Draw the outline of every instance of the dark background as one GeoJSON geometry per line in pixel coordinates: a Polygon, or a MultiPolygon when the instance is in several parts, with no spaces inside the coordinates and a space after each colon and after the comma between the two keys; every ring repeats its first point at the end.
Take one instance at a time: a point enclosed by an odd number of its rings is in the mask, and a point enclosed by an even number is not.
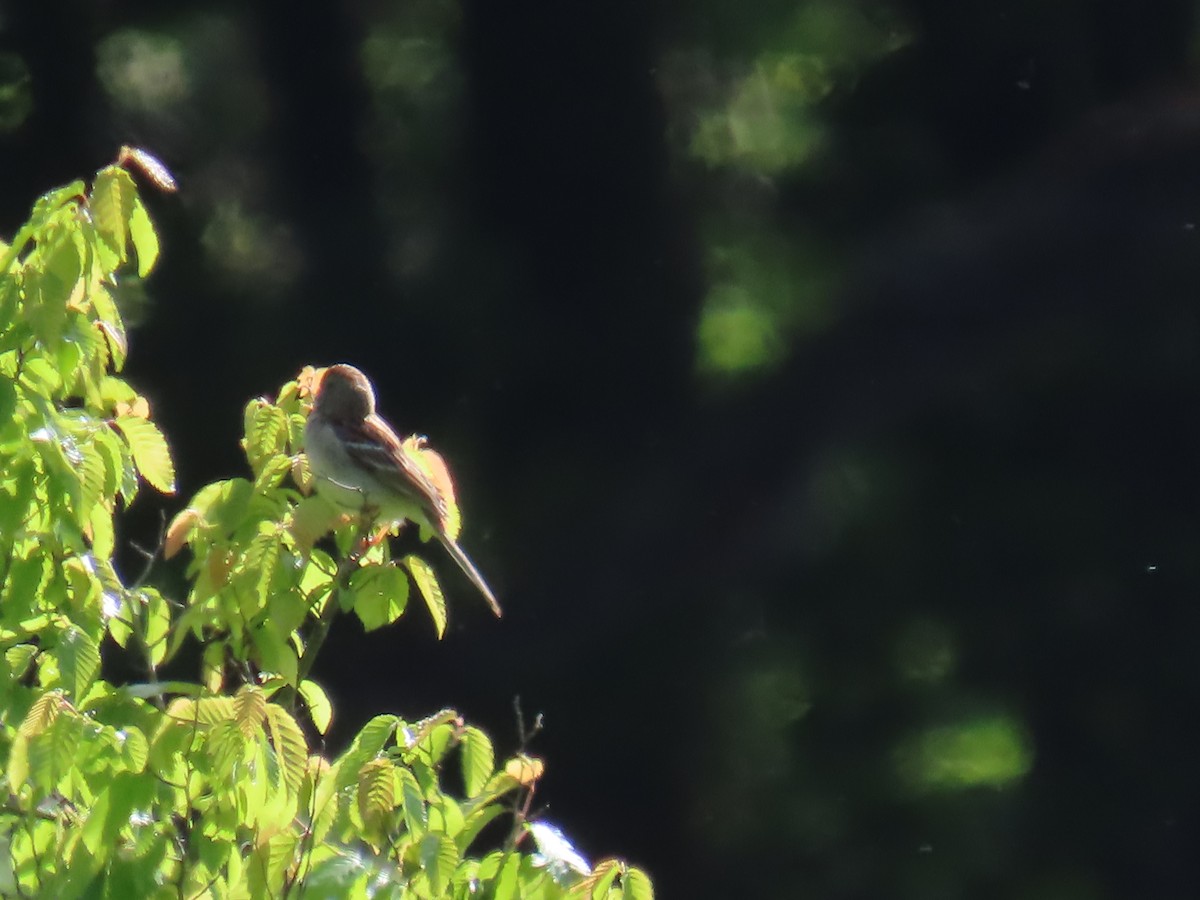
{"type": "Polygon", "coordinates": [[[145,541],[204,482],[245,472],[238,446],[242,405],[312,364],[352,361],[376,378],[384,413],[402,430],[424,432],[453,461],[466,514],[464,542],[506,603],[499,623],[433,550],[451,592],[452,630],[440,644],[420,612],[379,633],[339,621],[316,672],[335,697],[334,751],[372,714],[390,710],[414,718],[454,704],[510,752],[518,745],[513,696],[547,721],[532,750],[549,760],[539,800],[589,859],[619,853],[649,869],[662,897],[1195,897],[1196,750],[1200,304],[1200,26],[1192,2],[841,0],[365,3],[335,4],[0,3],[0,232],[13,233],[38,193],[103,166],[126,141],[157,153],[179,177],[181,193],[150,200],[165,245],[160,270],[124,300],[135,327],[128,375],[150,398],[175,450],[181,496],[138,500],[125,537],[145,541]]]}

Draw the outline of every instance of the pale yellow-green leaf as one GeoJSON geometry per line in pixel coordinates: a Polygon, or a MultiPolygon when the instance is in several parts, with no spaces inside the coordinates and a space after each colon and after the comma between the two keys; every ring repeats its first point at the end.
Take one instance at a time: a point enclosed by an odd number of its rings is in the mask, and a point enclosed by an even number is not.
{"type": "Polygon", "coordinates": [[[358,809],[364,825],[375,831],[380,831],[385,827],[395,806],[394,766],[388,757],[380,757],[368,761],[360,769],[358,775],[358,809]]]}
{"type": "Polygon", "coordinates": [[[445,597],[433,569],[421,557],[409,555],[402,559],[427,606],[436,628],[438,638],[441,639],[444,635],[447,623],[447,607],[445,597]]]}
{"type": "Polygon", "coordinates": [[[44,732],[53,722],[64,707],[65,703],[62,692],[57,690],[47,692],[34,701],[19,727],[19,733],[27,737],[34,737],[44,732]]]}
{"type": "Polygon", "coordinates": [[[149,420],[134,416],[118,416],[114,422],[124,436],[140,473],[152,486],[164,493],[173,493],[175,489],[175,474],[174,467],[166,441],[159,429],[149,420]]]}
{"type": "Polygon", "coordinates": [[[98,173],[93,184],[90,207],[97,234],[121,263],[125,260],[128,240],[129,222],[132,215],[136,191],[132,178],[122,169],[111,165],[98,173]]]}
{"type": "Polygon", "coordinates": [[[494,750],[489,737],[482,730],[469,725],[463,732],[462,741],[462,766],[464,782],[468,796],[473,797],[480,793],[486,785],[494,770],[494,750]]]}
{"type": "Polygon", "coordinates": [[[299,687],[299,692],[304,701],[309,713],[310,718],[320,734],[326,734],[331,723],[332,717],[332,706],[326,693],[320,685],[310,680],[304,680],[299,687]]]}
{"type": "Polygon", "coordinates": [[[459,860],[457,847],[451,839],[441,834],[429,833],[421,840],[420,853],[421,865],[429,881],[434,896],[442,896],[459,860]]]}
{"type": "Polygon", "coordinates": [[[272,744],[282,770],[285,783],[290,791],[297,792],[303,780],[307,766],[308,748],[303,734],[296,722],[283,708],[275,704],[268,704],[266,712],[267,722],[272,744]]]}
{"type": "Polygon", "coordinates": [[[266,715],[268,702],[262,690],[254,686],[244,685],[234,699],[234,718],[244,736],[249,740],[262,729],[266,715]]]}
{"type": "Polygon", "coordinates": [[[129,222],[129,234],[138,257],[138,273],[140,277],[146,277],[154,266],[159,254],[159,244],[156,232],[148,214],[140,198],[135,196],[129,222]]]}
{"type": "Polygon", "coordinates": [[[654,892],[651,880],[643,870],[635,867],[629,867],[622,879],[625,897],[629,900],[654,900],[654,892]]]}

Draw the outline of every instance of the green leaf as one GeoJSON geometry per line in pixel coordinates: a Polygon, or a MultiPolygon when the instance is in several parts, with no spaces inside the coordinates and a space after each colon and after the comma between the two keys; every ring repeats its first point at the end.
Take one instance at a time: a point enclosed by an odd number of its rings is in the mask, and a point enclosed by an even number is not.
{"type": "Polygon", "coordinates": [[[494,770],[494,749],[488,736],[482,730],[469,725],[464,731],[462,741],[462,755],[461,759],[464,783],[468,797],[473,797],[479,794],[486,785],[494,770]]]}
{"type": "Polygon", "coordinates": [[[175,493],[175,474],[174,467],[166,441],[159,429],[147,419],[127,415],[117,417],[115,423],[124,436],[140,473],[150,484],[163,493],[175,493]]]}
{"type": "Polygon", "coordinates": [[[139,592],[145,603],[145,628],[144,641],[150,655],[150,663],[155,666],[161,664],[166,654],[171,623],[170,608],[166,600],[156,588],[145,588],[139,592]]]}
{"type": "Polygon", "coordinates": [[[128,350],[128,341],[123,320],[109,290],[103,286],[94,286],[90,292],[90,298],[96,318],[96,323],[103,333],[108,345],[114,370],[119,372],[123,368],[128,350]]]}
{"type": "Polygon", "coordinates": [[[394,764],[386,757],[380,757],[368,761],[358,771],[358,808],[362,821],[367,828],[377,832],[385,829],[395,805],[394,788],[394,764]]]}
{"type": "Polygon", "coordinates": [[[37,199],[32,209],[30,224],[35,229],[41,228],[53,214],[69,202],[85,196],[86,186],[83,181],[78,179],[62,187],[50,190],[37,199]]]}
{"type": "Polygon", "coordinates": [[[439,896],[443,894],[459,862],[459,854],[453,841],[444,835],[429,833],[420,842],[420,859],[422,868],[425,872],[434,895],[439,896]]]}
{"type": "Polygon", "coordinates": [[[493,896],[493,900],[515,900],[520,897],[519,873],[521,856],[516,853],[508,853],[504,858],[496,877],[493,896]]]}
{"type": "Polygon", "coordinates": [[[308,757],[308,747],[302,731],[294,719],[282,707],[270,703],[267,707],[267,722],[272,744],[282,770],[285,784],[293,794],[298,792],[306,772],[308,757]]]}
{"type": "Polygon", "coordinates": [[[58,690],[52,690],[43,694],[35,700],[23,719],[18,731],[20,735],[27,737],[34,737],[45,732],[56,719],[65,706],[62,692],[58,690]]]}
{"type": "Polygon", "coordinates": [[[654,900],[654,893],[651,878],[642,870],[635,867],[629,867],[622,879],[624,894],[627,900],[654,900]]]}
{"type": "Polygon", "coordinates": [[[148,756],[148,743],[144,734],[141,730],[133,726],[127,726],[118,730],[117,734],[122,762],[130,772],[139,773],[144,770],[148,756]]]}
{"type": "MultiPolygon", "coordinates": [[[[14,463],[4,474],[4,483],[0,485],[0,534],[10,539],[17,536],[18,529],[24,522],[29,513],[35,490],[37,473],[32,461],[24,460],[14,463]]],[[[7,383],[0,380],[0,395],[7,383]]]]}
{"type": "Polygon", "coordinates": [[[5,620],[18,620],[23,619],[35,610],[52,572],[50,561],[40,552],[43,548],[39,547],[30,551],[30,556],[14,559],[8,568],[8,575],[4,588],[4,601],[0,606],[0,612],[5,620]]]}
{"type": "Polygon", "coordinates": [[[296,652],[291,643],[282,638],[269,622],[251,632],[252,638],[262,670],[267,673],[273,673],[283,678],[286,683],[294,685],[298,674],[298,660],[296,652]]]}
{"type": "MultiPolygon", "coordinates": [[[[249,462],[256,475],[262,472],[264,466],[276,456],[286,456],[288,433],[287,417],[279,408],[261,399],[253,399],[247,405],[244,411],[244,426],[245,434],[243,445],[249,462]]],[[[290,469],[290,460],[287,465],[290,469]]]]}
{"type": "Polygon", "coordinates": [[[140,198],[135,196],[129,222],[129,233],[138,258],[138,275],[144,279],[152,269],[159,255],[159,241],[152,222],[140,198]]]}
{"type": "Polygon", "coordinates": [[[30,773],[36,785],[45,793],[51,792],[71,770],[83,735],[83,720],[74,712],[63,710],[42,734],[30,739],[28,754],[30,773]]]}
{"type": "Polygon", "coordinates": [[[405,768],[398,768],[398,772],[401,788],[401,796],[405,821],[409,832],[414,838],[424,834],[428,827],[428,811],[419,785],[412,772],[405,768]]]}
{"type": "Polygon", "coordinates": [[[357,570],[350,579],[349,589],[353,597],[353,607],[365,630],[371,631],[393,622],[404,612],[408,597],[408,582],[402,571],[392,566],[370,566],[357,570]]]}
{"type": "Polygon", "coordinates": [[[463,827],[454,837],[461,852],[465,854],[480,832],[491,822],[496,818],[506,813],[506,808],[497,803],[492,803],[476,810],[466,817],[463,827]]]}
{"type": "Polygon", "coordinates": [[[332,708],[328,697],[322,687],[314,681],[306,680],[299,685],[299,692],[303,699],[308,710],[310,718],[320,734],[326,734],[331,723],[332,717],[332,708]]]}
{"type": "Polygon", "coordinates": [[[106,259],[105,269],[111,272],[126,259],[126,251],[129,235],[129,223],[132,216],[137,190],[132,178],[125,170],[115,166],[109,166],[99,172],[94,180],[90,202],[90,207],[97,235],[116,260],[115,264],[106,259]]]}
{"type": "Polygon", "coordinates": [[[62,685],[68,696],[78,702],[87,692],[99,670],[100,662],[99,648],[95,641],[77,626],[71,625],[63,633],[55,650],[54,655],[58,663],[62,685]]]}
{"type": "Polygon", "coordinates": [[[420,557],[408,554],[402,561],[409,571],[427,607],[434,622],[438,638],[441,639],[444,635],[447,623],[447,607],[444,595],[433,569],[420,557]]]}
{"type": "Polygon", "coordinates": [[[261,690],[255,686],[245,685],[238,692],[234,700],[234,720],[245,737],[250,740],[263,729],[268,703],[267,699],[261,690]]]}

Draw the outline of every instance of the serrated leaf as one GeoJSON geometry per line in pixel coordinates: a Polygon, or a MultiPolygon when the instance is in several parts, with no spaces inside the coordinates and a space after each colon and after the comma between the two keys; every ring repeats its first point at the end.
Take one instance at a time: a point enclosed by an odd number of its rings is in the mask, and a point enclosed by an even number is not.
{"type": "Polygon", "coordinates": [[[465,854],[482,829],[499,816],[509,812],[504,807],[496,803],[492,803],[478,809],[466,816],[463,827],[454,837],[461,852],[465,854]]]}
{"type": "Polygon", "coordinates": [[[654,900],[654,892],[651,880],[643,870],[635,867],[629,867],[621,880],[626,900],[654,900]]]}
{"type": "Polygon", "coordinates": [[[399,768],[398,772],[401,788],[401,797],[405,821],[410,834],[415,838],[425,833],[428,827],[428,811],[419,785],[413,773],[405,768],[399,768]]]}
{"type": "Polygon", "coordinates": [[[439,896],[443,894],[459,861],[459,856],[457,848],[451,839],[441,834],[429,833],[420,842],[420,861],[434,895],[439,896]]]}
{"type": "Polygon", "coordinates": [[[313,495],[303,499],[293,508],[289,520],[288,528],[294,538],[299,549],[306,552],[322,537],[329,532],[345,513],[322,495],[313,495]]]}
{"type": "Polygon", "coordinates": [[[144,770],[148,756],[148,743],[144,734],[141,730],[133,726],[127,726],[117,731],[122,761],[129,771],[137,773],[144,770]]]}
{"type": "Polygon", "coordinates": [[[150,656],[151,665],[157,666],[162,663],[168,647],[167,640],[171,626],[170,607],[166,600],[156,588],[144,588],[140,593],[144,599],[146,612],[144,641],[150,656]]]}
{"type": "Polygon", "coordinates": [[[167,707],[165,715],[181,724],[212,725],[233,719],[236,713],[235,700],[229,697],[206,697],[193,700],[185,696],[173,700],[167,707]]]}
{"type": "Polygon", "coordinates": [[[408,597],[408,582],[403,572],[392,566],[370,566],[357,570],[350,579],[349,590],[353,597],[353,609],[367,631],[371,631],[395,621],[404,611],[408,597]]]}
{"type": "Polygon", "coordinates": [[[99,646],[84,631],[75,625],[70,625],[62,634],[54,655],[58,663],[61,682],[69,697],[77,701],[84,696],[99,671],[100,663],[99,646]]]}
{"type": "Polygon", "coordinates": [[[275,704],[269,704],[267,708],[267,722],[272,744],[276,755],[279,760],[285,784],[293,794],[298,792],[307,769],[308,749],[303,733],[294,719],[281,707],[275,704]]]}
{"type": "Polygon", "coordinates": [[[308,710],[310,718],[320,734],[326,734],[331,723],[332,717],[332,707],[328,697],[323,688],[315,682],[310,680],[304,680],[299,687],[299,692],[303,699],[308,710]]]}
{"type": "Polygon", "coordinates": [[[433,569],[420,557],[408,554],[402,561],[409,571],[429,611],[435,625],[438,638],[441,639],[444,635],[447,623],[447,607],[445,598],[433,569]]]}
{"type": "Polygon", "coordinates": [[[517,853],[504,854],[502,865],[497,874],[494,884],[493,900],[515,900],[520,897],[520,886],[519,877],[521,857],[517,853]]]}
{"type": "Polygon", "coordinates": [[[261,399],[253,399],[247,405],[244,412],[244,426],[245,436],[242,442],[249,462],[257,476],[265,465],[276,456],[286,456],[288,433],[287,418],[283,411],[261,399]]]}
{"type": "Polygon", "coordinates": [[[382,831],[390,820],[391,814],[395,806],[394,785],[394,764],[386,757],[380,757],[368,761],[359,769],[357,781],[359,786],[357,791],[359,813],[364,824],[371,830],[382,831]]]}
{"type": "Polygon", "coordinates": [[[140,198],[135,196],[128,224],[130,238],[134,246],[138,260],[138,275],[144,279],[152,269],[159,255],[159,241],[152,222],[140,198]]]}
{"type": "Polygon", "coordinates": [[[294,684],[298,673],[298,657],[293,645],[280,635],[269,621],[262,626],[253,630],[252,637],[259,662],[264,673],[278,675],[289,685],[294,684]]]}
{"type": "Polygon", "coordinates": [[[133,416],[120,416],[115,419],[115,423],[125,437],[137,468],[146,481],[160,491],[169,494],[175,492],[175,474],[174,467],[166,441],[159,429],[149,420],[133,416]]]}
{"type": "Polygon", "coordinates": [[[261,689],[247,684],[241,688],[234,699],[234,720],[245,737],[251,739],[262,730],[266,715],[268,702],[261,689]]]}
{"type": "Polygon", "coordinates": [[[44,225],[51,216],[68,202],[85,196],[86,186],[83,181],[78,179],[62,187],[50,190],[38,198],[33,205],[30,220],[30,225],[37,229],[44,225]]]}
{"type": "Polygon", "coordinates": [[[110,166],[97,174],[93,184],[90,206],[97,235],[116,258],[118,264],[125,261],[129,230],[129,221],[132,215],[137,190],[128,172],[114,166],[110,166]]]}
{"type": "Polygon", "coordinates": [[[119,372],[123,367],[128,351],[128,341],[123,320],[109,290],[101,285],[93,286],[90,297],[96,318],[95,324],[102,331],[108,344],[114,370],[119,372]]]}
{"type": "Polygon", "coordinates": [[[488,735],[476,727],[468,726],[464,731],[462,739],[461,759],[464,783],[468,797],[474,797],[484,789],[494,770],[495,759],[493,746],[488,735]]]}
{"type": "Polygon", "coordinates": [[[106,559],[111,558],[115,550],[115,536],[112,512],[107,505],[100,503],[93,506],[86,525],[86,533],[90,541],[94,553],[97,558],[106,559]]]}
{"type": "Polygon", "coordinates": [[[40,735],[29,738],[28,757],[30,775],[43,792],[49,792],[69,773],[82,739],[82,718],[68,707],[63,707],[61,711],[40,735]]]}
{"type": "Polygon", "coordinates": [[[19,734],[28,738],[42,734],[55,720],[65,705],[62,692],[57,690],[52,690],[47,692],[34,701],[24,718],[18,730],[19,734]]]}

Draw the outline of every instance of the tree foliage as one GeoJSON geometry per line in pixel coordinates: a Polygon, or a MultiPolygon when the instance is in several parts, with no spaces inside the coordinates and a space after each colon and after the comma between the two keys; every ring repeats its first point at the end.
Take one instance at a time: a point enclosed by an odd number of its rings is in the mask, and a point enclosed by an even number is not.
{"type": "Polygon", "coordinates": [[[129,346],[118,299],[124,286],[149,274],[159,254],[158,239],[127,164],[166,190],[174,186],[148,155],[128,150],[87,184],[79,180],[41,196],[11,244],[0,244],[0,775],[0,892],[3,896],[248,898],[337,897],[651,898],[653,890],[645,873],[615,858],[589,866],[552,824],[531,819],[528,808],[544,765],[524,750],[499,763],[490,737],[449,708],[414,722],[394,715],[376,716],[335,759],[316,751],[333,715],[327,695],[308,674],[336,614],[353,612],[368,630],[386,626],[407,612],[414,589],[442,634],[446,602],[432,569],[416,555],[396,559],[364,522],[342,515],[311,493],[301,443],[313,371],[286,384],[274,400],[254,399],[246,406],[244,447],[250,474],[207,485],[174,517],[163,545],[166,556],[189,550],[187,596],[172,597],[141,580],[124,580],[114,567],[114,518],[147,485],[166,494],[176,489],[172,456],[144,398],[120,376],[129,346]],[[102,677],[102,656],[118,655],[145,680],[122,684],[102,677]],[[183,665],[180,651],[194,639],[202,648],[195,680],[160,675],[183,665]]]}

